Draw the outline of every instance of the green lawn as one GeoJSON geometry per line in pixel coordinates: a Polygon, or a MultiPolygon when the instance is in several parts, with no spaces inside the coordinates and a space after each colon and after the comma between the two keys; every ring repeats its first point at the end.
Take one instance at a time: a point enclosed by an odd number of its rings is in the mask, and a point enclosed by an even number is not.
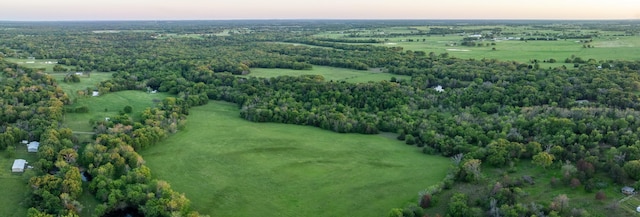
{"type": "Polygon", "coordinates": [[[378,72],[372,70],[366,71],[323,66],[318,66],[314,65],[312,70],[302,70],[278,69],[252,68],[250,74],[245,76],[268,77],[274,77],[287,75],[291,76],[302,75],[322,75],[325,79],[325,81],[343,81],[355,83],[363,83],[371,81],[376,81],[389,80],[393,77],[400,79],[405,79],[409,80],[411,76],[396,75],[388,73],[378,72]]]}
{"type": "Polygon", "coordinates": [[[442,180],[450,163],[448,158],[424,155],[418,149],[381,135],[339,134],[312,127],[271,123],[253,123],[239,118],[237,106],[222,102],[212,102],[208,105],[192,108],[186,128],[160,144],[140,152],[155,177],[169,182],[175,190],[185,193],[192,202],[192,207],[199,212],[214,216],[382,216],[392,208],[404,206],[408,202],[416,203],[419,191],[442,180]]]}
{"type": "Polygon", "coordinates": [[[15,156],[8,158],[5,151],[0,152],[0,186],[2,186],[0,189],[0,203],[3,204],[0,208],[0,216],[7,217],[22,217],[26,216],[27,208],[24,203],[26,198],[28,189],[27,190],[28,173],[12,173],[11,168],[15,159],[24,159],[28,162],[35,162],[37,158],[37,154],[33,153],[28,153],[26,150],[26,145],[18,144],[16,148],[16,152],[15,156]]]}
{"type": "Polygon", "coordinates": [[[77,83],[69,82],[64,82],[64,78],[68,73],[51,73],[50,75],[55,78],[58,84],[63,90],[70,98],[72,100],[79,97],[78,92],[80,90],[87,90],[88,88],[92,90],[97,89],[97,85],[102,81],[108,80],[112,78],[112,73],[108,72],[93,72],[89,74],[84,73],[79,76],[81,81],[77,83]]]}
{"type": "Polygon", "coordinates": [[[85,132],[92,131],[92,128],[89,122],[91,120],[97,121],[108,117],[112,117],[119,114],[125,106],[129,105],[133,107],[133,112],[129,115],[136,120],[144,109],[154,106],[154,100],[160,101],[170,95],[166,93],[156,93],[154,94],[143,91],[122,91],[110,93],[100,96],[95,97],[89,96],[81,97],[72,105],[66,106],[69,107],[74,108],[82,106],[87,106],[89,109],[89,113],[66,113],[64,121],[65,127],[71,128],[74,131],[80,131],[85,132]]]}

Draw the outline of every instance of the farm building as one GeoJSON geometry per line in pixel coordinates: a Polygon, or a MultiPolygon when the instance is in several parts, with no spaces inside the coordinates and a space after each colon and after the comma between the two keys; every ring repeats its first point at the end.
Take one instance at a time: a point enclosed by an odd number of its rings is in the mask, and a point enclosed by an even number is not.
{"type": "Polygon", "coordinates": [[[626,195],[630,195],[635,194],[635,189],[631,187],[627,186],[626,186],[622,188],[621,191],[622,193],[626,195]]]}
{"type": "Polygon", "coordinates": [[[25,167],[27,163],[27,161],[23,159],[16,159],[13,164],[12,168],[12,172],[24,172],[25,167]]]}
{"type": "Polygon", "coordinates": [[[38,152],[39,145],[40,143],[36,141],[33,141],[27,144],[27,151],[30,152],[38,152]]]}

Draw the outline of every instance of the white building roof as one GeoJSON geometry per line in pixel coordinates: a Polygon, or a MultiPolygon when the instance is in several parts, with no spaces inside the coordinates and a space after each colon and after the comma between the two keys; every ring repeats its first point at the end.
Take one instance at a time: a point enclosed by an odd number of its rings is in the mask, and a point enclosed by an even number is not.
{"type": "Polygon", "coordinates": [[[27,146],[29,152],[37,152],[40,143],[36,141],[31,141],[33,142],[30,142],[27,146]]]}
{"type": "Polygon", "coordinates": [[[22,159],[15,159],[12,167],[12,171],[20,171],[24,170],[25,166],[27,162],[26,160],[22,159]]]}

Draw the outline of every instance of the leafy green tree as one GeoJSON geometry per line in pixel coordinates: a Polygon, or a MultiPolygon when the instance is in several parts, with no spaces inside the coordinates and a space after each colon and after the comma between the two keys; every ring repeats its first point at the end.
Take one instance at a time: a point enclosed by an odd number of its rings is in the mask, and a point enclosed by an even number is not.
{"type": "Polygon", "coordinates": [[[448,216],[455,217],[465,217],[469,216],[470,212],[470,208],[469,208],[467,200],[468,200],[466,195],[461,193],[454,193],[454,194],[450,199],[448,204],[447,211],[448,216]]]}
{"type": "Polygon", "coordinates": [[[640,160],[633,160],[625,163],[623,167],[624,171],[632,178],[635,180],[640,180],[640,160]]]}
{"type": "Polygon", "coordinates": [[[124,113],[128,113],[127,114],[131,113],[133,108],[129,105],[128,105],[124,107],[124,113]]]}
{"type": "Polygon", "coordinates": [[[532,163],[541,167],[545,169],[553,163],[554,157],[554,156],[546,152],[539,152],[539,153],[533,156],[532,163]]]}
{"type": "Polygon", "coordinates": [[[464,180],[471,182],[477,181],[481,179],[482,178],[481,165],[481,161],[478,159],[470,159],[466,161],[465,161],[462,166],[462,170],[464,173],[464,180]]]}
{"type": "Polygon", "coordinates": [[[403,212],[402,212],[403,210],[399,208],[394,208],[392,209],[391,209],[387,216],[390,217],[403,217],[403,212]]]}

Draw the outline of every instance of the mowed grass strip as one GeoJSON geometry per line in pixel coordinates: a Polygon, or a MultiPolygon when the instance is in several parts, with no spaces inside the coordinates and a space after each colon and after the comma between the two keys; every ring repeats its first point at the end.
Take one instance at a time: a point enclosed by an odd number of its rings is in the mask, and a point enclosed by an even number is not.
{"type": "Polygon", "coordinates": [[[396,77],[398,80],[403,79],[409,80],[411,76],[398,75],[387,73],[379,72],[372,70],[357,70],[323,66],[318,66],[314,65],[312,70],[273,69],[259,68],[252,68],[251,73],[245,76],[265,77],[266,78],[281,76],[320,75],[322,75],[325,79],[325,81],[344,81],[354,83],[365,83],[371,81],[375,82],[385,80],[389,81],[392,77],[396,77]]]}
{"type": "Polygon", "coordinates": [[[395,207],[403,207],[407,202],[415,203],[421,190],[443,179],[450,164],[449,158],[425,155],[416,148],[380,135],[340,134],[312,127],[271,123],[253,123],[239,118],[237,106],[222,102],[210,102],[208,105],[192,108],[186,128],[172,136],[162,143],[140,152],[153,172],[154,177],[168,181],[175,190],[185,193],[192,203],[192,208],[202,213],[215,216],[382,216],[395,207]]]}

